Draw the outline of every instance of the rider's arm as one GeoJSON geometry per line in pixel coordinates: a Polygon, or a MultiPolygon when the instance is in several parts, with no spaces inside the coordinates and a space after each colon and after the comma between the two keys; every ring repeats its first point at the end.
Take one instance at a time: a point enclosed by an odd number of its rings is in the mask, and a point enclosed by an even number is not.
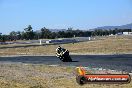
{"type": "Polygon", "coordinates": [[[67,52],[69,52],[66,48],[63,53],[63,54],[67,52]]]}
{"type": "Polygon", "coordinates": [[[58,47],[56,50],[56,54],[58,55],[62,55],[57,51],[59,51],[58,47]]]}

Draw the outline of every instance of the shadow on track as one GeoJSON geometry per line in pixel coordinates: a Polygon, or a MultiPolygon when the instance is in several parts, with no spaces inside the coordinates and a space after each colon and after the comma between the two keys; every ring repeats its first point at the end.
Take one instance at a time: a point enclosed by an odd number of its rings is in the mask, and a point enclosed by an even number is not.
{"type": "Polygon", "coordinates": [[[80,62],[78,61],[70,61],[73,62],[80,62]]]}

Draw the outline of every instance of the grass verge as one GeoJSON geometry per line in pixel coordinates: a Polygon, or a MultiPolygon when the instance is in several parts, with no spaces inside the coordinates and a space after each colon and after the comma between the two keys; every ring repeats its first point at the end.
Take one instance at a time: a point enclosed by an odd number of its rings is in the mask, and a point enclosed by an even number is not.
{"type": "Polygon", "coordinates": [[[76,68],[70,67],[50,66],[46,65],[34,64],[15,64],[7,63],[9,64],[1,63],[0,66],[0,88],[131,88],[132,86],[132,82],[128,84],[87,84],[83,86],[81,86],[76,83],[74,69],[76,68]]]}
{"type": "MultiPolygon", "coordinates": [[[[69,50],[71,54],[131,54],[132,52],[132,38],[131,38],[132,36],[113,36],[111,37],[102,37],[98,40],[93,41],[81,42],[73,44],[72,43],[68,44],[61,44],[61,46],[69,50]]],[[[57,45],[53,45],[37,46],[25,47],[9,48],[1,48],[7,46],[9,45],[4,45],[5,46],[0,46],[1,47],[0,51],[0,55],[55,55],[55,49],[59,46],[57,45]]],[[[10,45],[8,46],[12,47],[12,45],[10,45]]]]}

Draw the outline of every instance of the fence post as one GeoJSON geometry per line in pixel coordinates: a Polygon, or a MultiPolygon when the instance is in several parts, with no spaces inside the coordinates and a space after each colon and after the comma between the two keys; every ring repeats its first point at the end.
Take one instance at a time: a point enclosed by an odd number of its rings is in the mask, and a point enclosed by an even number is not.
{"type": "Polygon", "coordinates": [[[40,38],[40,45],[42,45],[42,40],[40,38]]]}

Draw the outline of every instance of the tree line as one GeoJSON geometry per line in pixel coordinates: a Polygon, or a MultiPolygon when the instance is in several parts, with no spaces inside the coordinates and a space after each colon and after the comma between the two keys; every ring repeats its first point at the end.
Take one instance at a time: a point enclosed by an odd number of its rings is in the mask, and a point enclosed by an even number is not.
{"type": "Polygon", "coordinates": [[[0,33],[0,41],[2,42],[9,41],[22,40],[26,40],[41,39],[49,39],[62,38],[66,38],[79,37],[83,37],[98,36],[105,36],[113,34],[114,35],[118,33],[128,32],[132,32],[132,29],[117,29],[119,28],[105,30],[101,29],[89,30],[86,31],[77,29],[78,30],[73,30],[73,28],[69,28],[65,31],[53,32],[48,29],[45,27],[41,28],[40,31],[41,32],[37,32],[33,31],[33,29],[31,25],[27,25],[29,26],[26,28],[24,28],[24,30],[22,32],[20,31],[15,32],[15,31],[10,32],[9,35],[2,35],[2,33],[0,33]]]}

